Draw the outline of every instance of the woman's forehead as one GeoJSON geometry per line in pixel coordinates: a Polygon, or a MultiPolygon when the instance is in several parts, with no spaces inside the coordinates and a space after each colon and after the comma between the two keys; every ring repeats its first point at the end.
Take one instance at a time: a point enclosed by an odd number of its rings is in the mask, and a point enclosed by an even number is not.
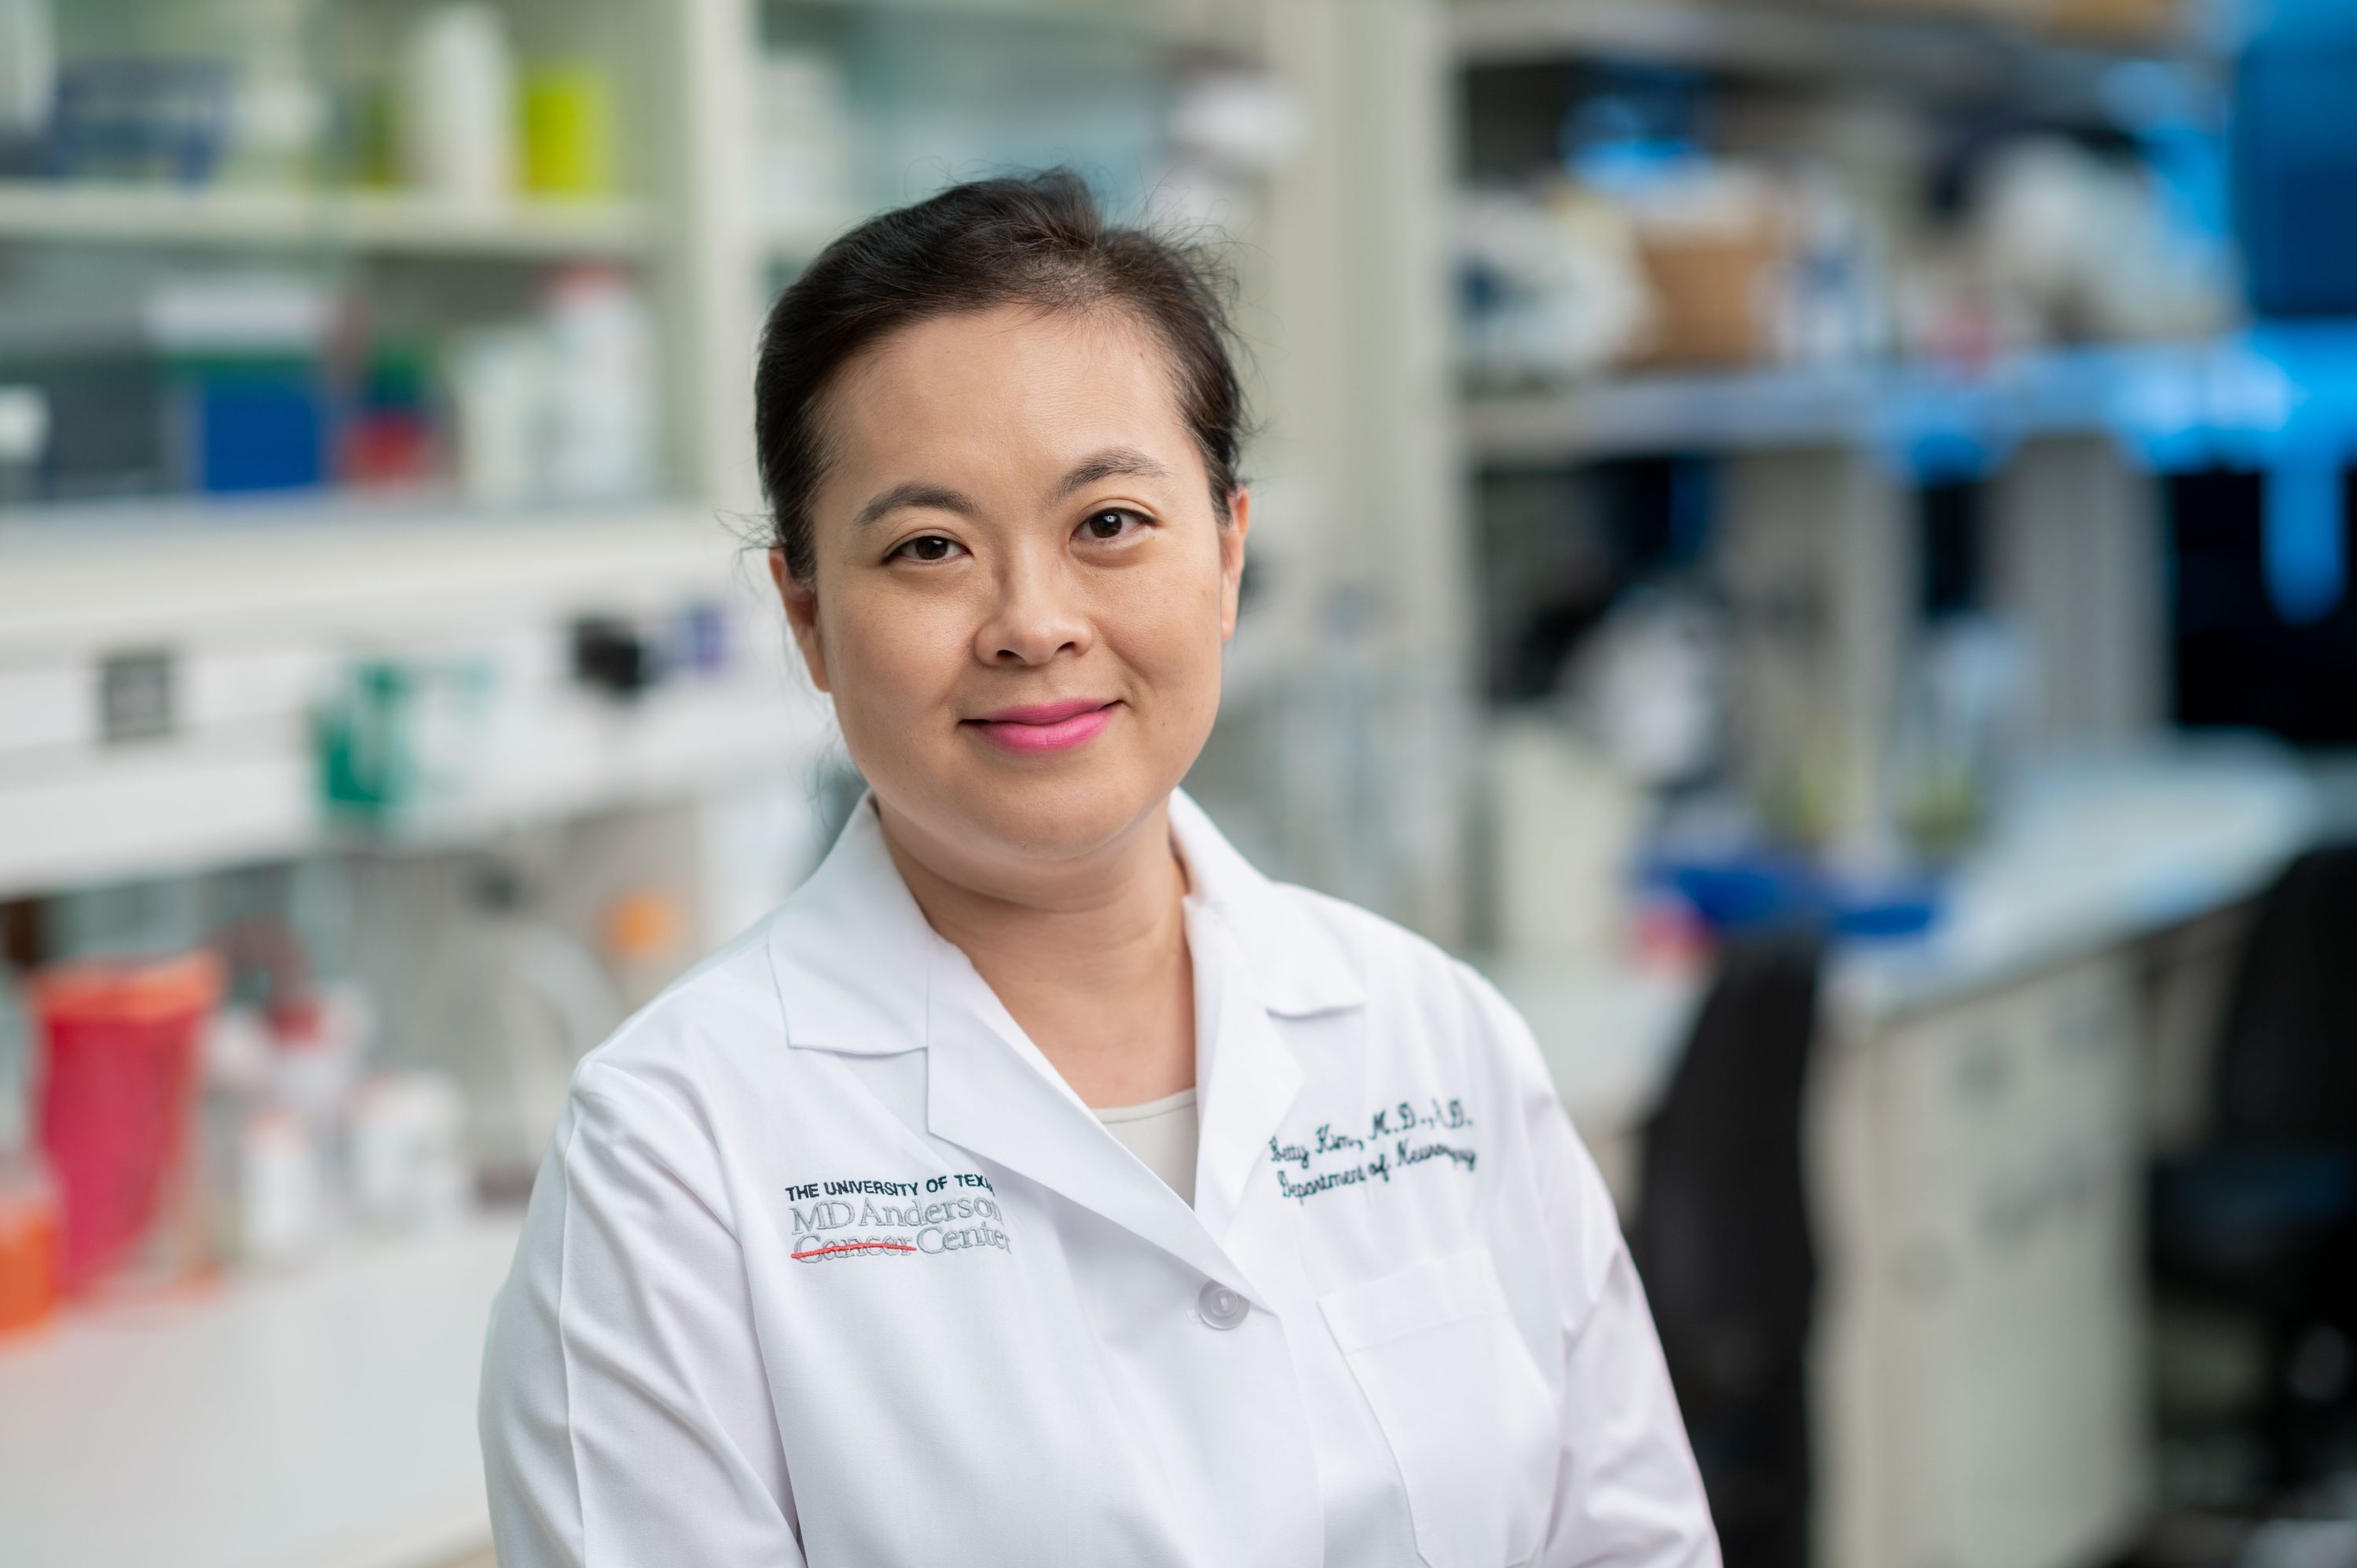
{"type": "Polygon", "coordinates": [[[1006,468],[1067,464],[1077,456],[1116,445],[1149,452],[1178,472],[1201,467],[1180,414],[1171,356],[1152,330],[1124,311],[1049,311],[1009,306],[933,318],[898,331],[848,363],[825,408],[836,479],[926,459],[975,462],[1006,468]]]}

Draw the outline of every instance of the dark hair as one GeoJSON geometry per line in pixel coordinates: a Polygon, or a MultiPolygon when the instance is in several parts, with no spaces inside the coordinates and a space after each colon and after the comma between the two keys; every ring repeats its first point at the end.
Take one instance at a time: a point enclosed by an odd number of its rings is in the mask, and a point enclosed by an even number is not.
{"type": "Polygon", "coordinates": [[[1178,406],[1207,469],[1215,515],[1225,521],[1246,425],[1241,389],[1229,352],[1222,273],[1199,251],[1137,229],[1110,226],[1081,177],[1059,167],[1022,177],[994,178],[954,186],[921,202],[880,215],[833,242],[771,306],[762,334],[754,381],[756,440],[759,479],[771,513],[770,539],[796,579],[808,582],[813,567],[810,506],[826,459],[822,403],[835,374],[857,353],[903,328],[951,314],[1021,303],[1053,311],[1106,308],[1127,311],[1158,334],[1172,357],[1178,406]]]}

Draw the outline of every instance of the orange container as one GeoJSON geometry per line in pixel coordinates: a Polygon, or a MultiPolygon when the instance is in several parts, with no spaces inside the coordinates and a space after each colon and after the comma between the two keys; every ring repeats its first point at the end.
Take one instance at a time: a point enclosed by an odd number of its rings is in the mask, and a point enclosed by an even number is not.
{"type": "Polygon", "coordinates": [[[55,1305],[58,1291],[59,1210],[55,1189],[37,1162],[0,1159],[0,1337],[34,1326],[45,1320],[55,1305]]]}
{"type": "MultiPolygon", "coordinates": [[[[142,1242],[171,1230],[171,1198],[195,1197],[188,1183],[199,1098],[201,1039],[224,986],[221,965],[212,953],[199,951],[164,960],[82,962],[53,969],[36,976],[31,989],[40,1057],[38,1112],[40,1141],[58,1183],[62,1212],[59,1283],[68,1294],[85,1287],[135,1256],[142,1242]]],[[[162,1235],[167,1252],[181,1239],[162,1235]]]]}

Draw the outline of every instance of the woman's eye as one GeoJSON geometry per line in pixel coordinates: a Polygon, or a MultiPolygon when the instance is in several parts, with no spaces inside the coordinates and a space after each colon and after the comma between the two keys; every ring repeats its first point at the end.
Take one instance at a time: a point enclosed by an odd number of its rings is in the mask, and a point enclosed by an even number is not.
{"type": "Polygon", "coordinates": [[[1138,514],[1125,509],[1108,509],[1090,516],[1082,525],[1083,532],[1089,539],[1103,542],[1120,538],[1134,522],[1142,523],[1143,520],[1138,514]]]}
{"type": "Polygon", "coordinates": [[[921,536],[904,542],[896,549],[894,554],[923,563],[937,563],[947,559],[960,548],[954,542],[942,536],[921,536]]]}

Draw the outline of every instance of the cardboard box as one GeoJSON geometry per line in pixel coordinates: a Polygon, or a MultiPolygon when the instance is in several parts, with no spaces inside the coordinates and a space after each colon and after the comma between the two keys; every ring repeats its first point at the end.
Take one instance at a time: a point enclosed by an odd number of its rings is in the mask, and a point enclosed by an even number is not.
{"type": "Polygon", "coordinates": [[[1767,357],[1772,346],[1772,292],[1787,252],[1781,224],[1765,216],[1737,227],[1648,224],[1639,230],[1640,256],[1654,307],[1654,326],[1631,362],[1639,368],[1694,368],[1745,365],[1767,357]]]}
{"type": "Polygon", "coordinates": [[[2110,43],[2169,41],[2182,37],[2186,31],[2183,0],[2042,0],[2038,8],[2040,21],[2045,29],[2066,39],[2110,43]]]}

